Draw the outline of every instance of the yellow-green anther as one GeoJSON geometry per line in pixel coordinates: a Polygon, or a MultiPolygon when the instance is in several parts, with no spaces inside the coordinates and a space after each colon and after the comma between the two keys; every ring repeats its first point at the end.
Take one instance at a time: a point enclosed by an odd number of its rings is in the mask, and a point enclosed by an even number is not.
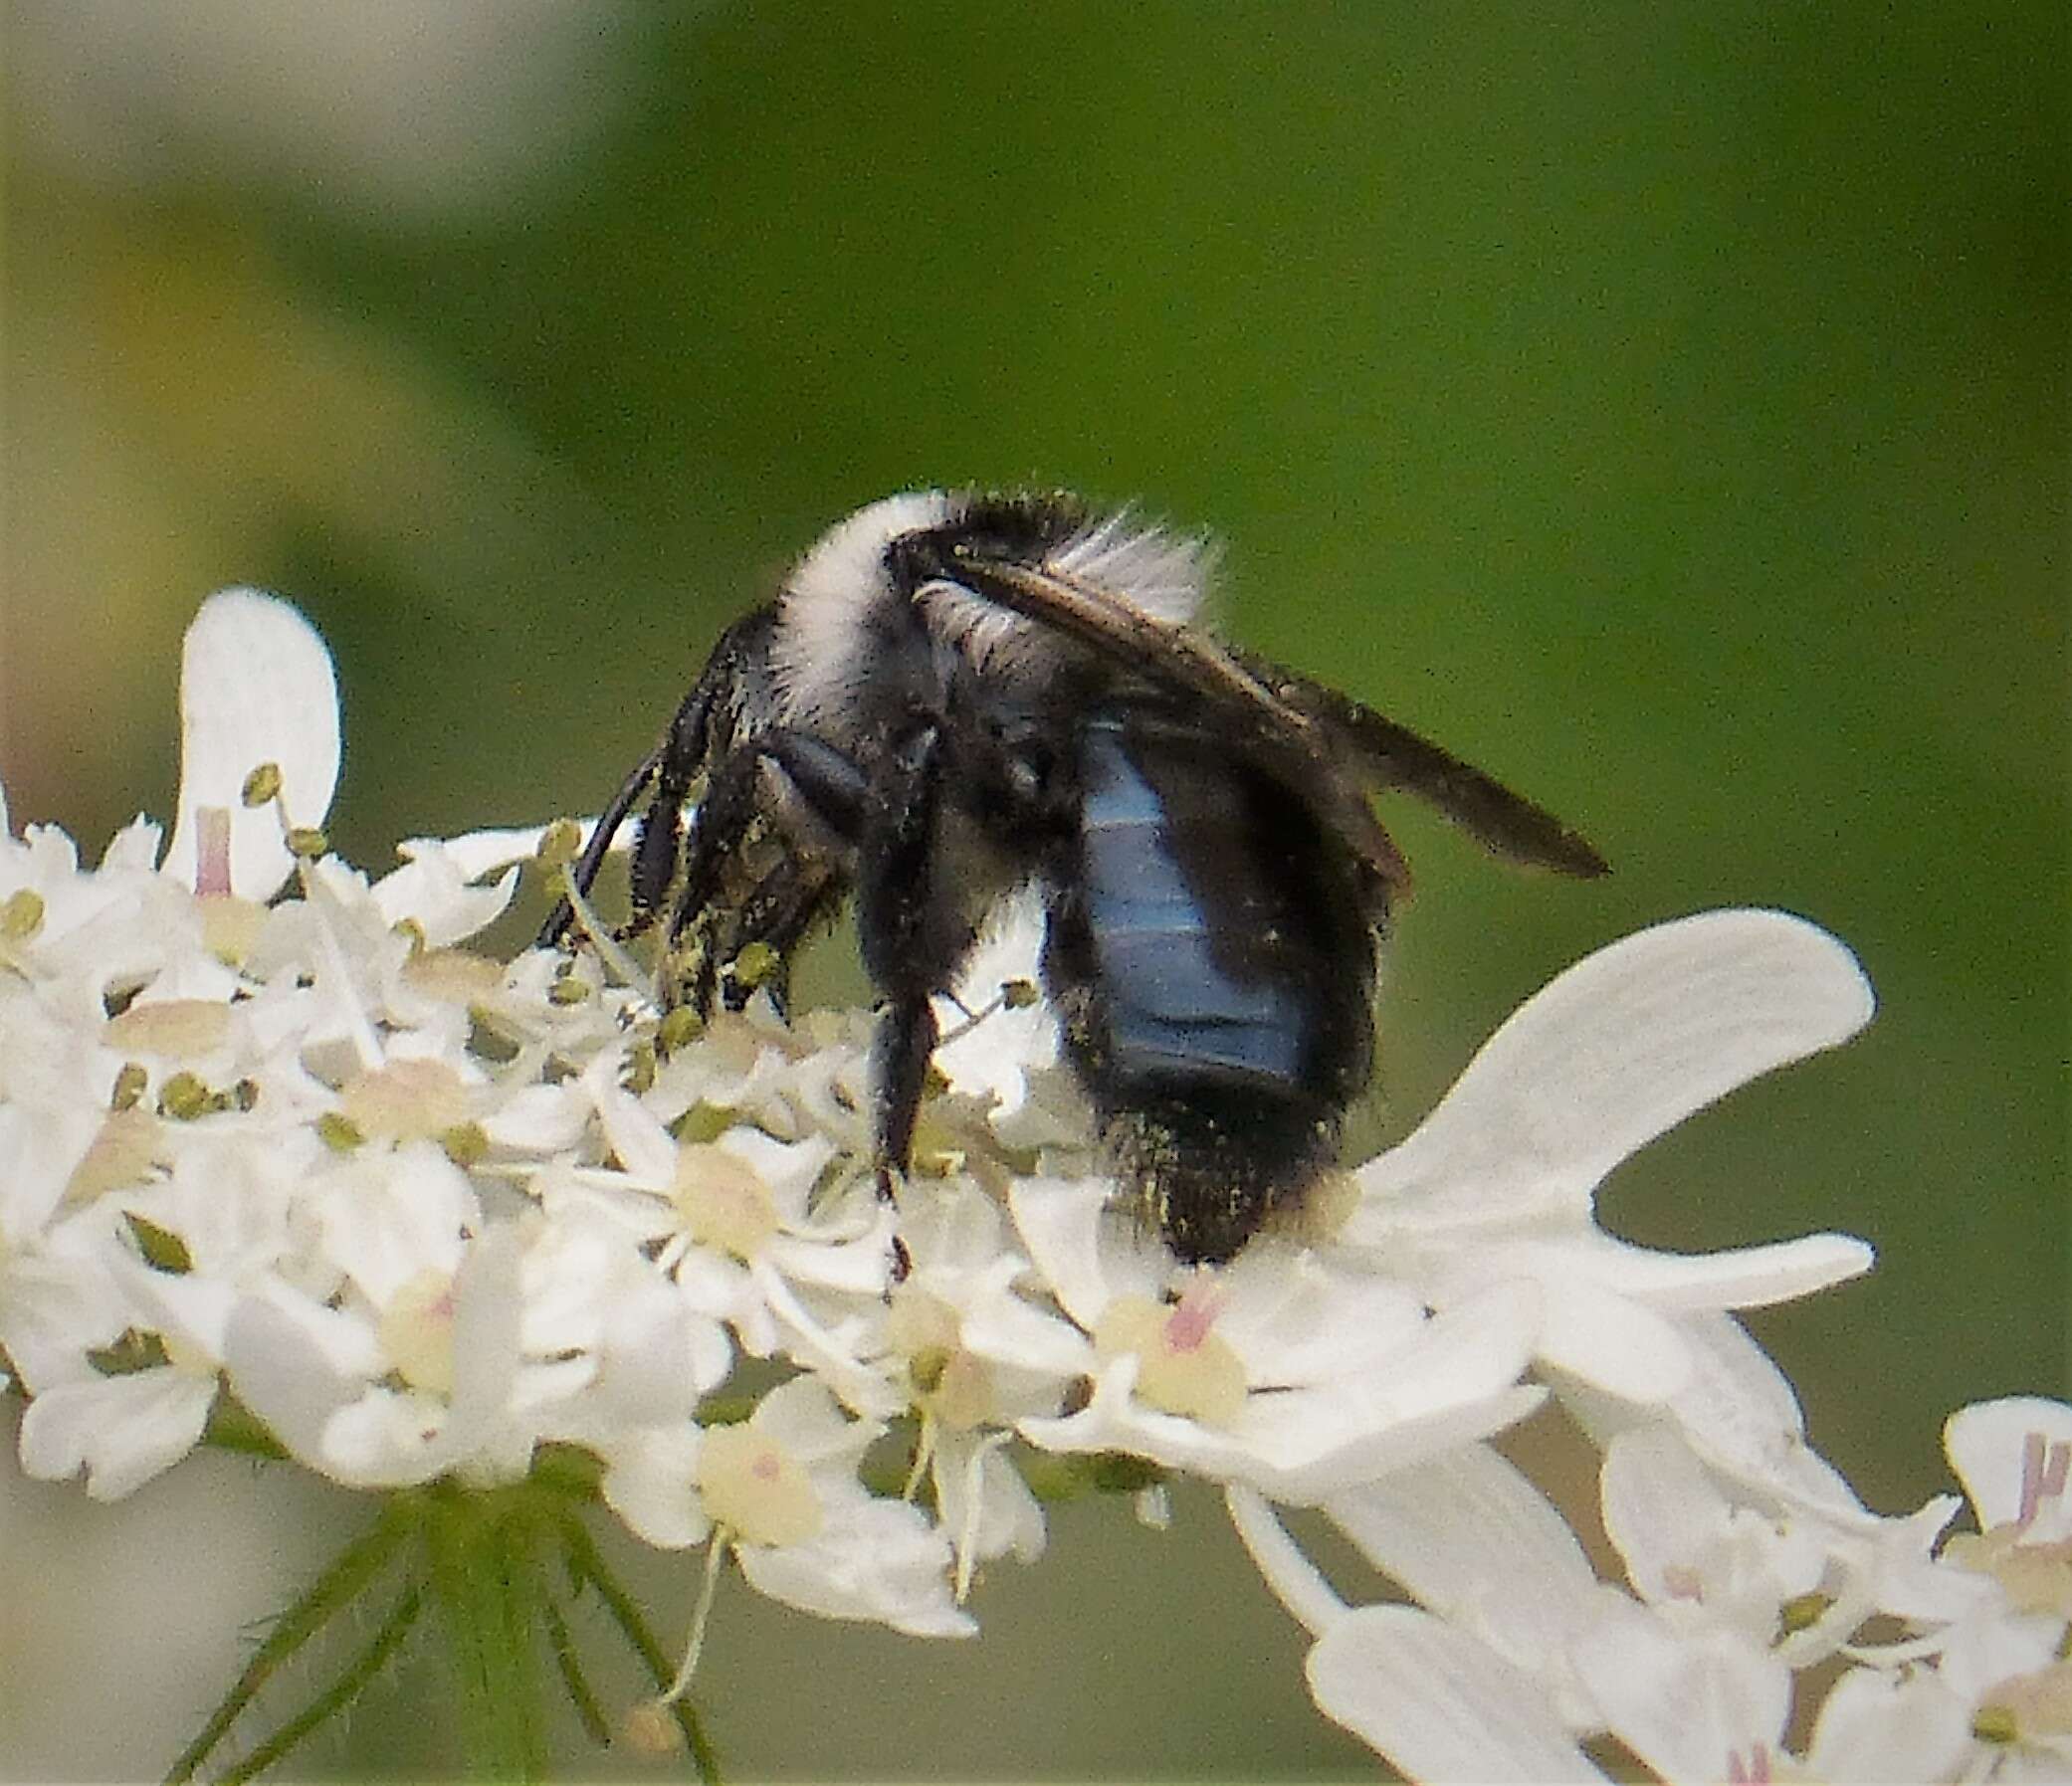
{"type": "Polygon", "coordinates": [[[489,1151],[489,1137],[480,1122],[468,1121],[446,1128],[439,1136],[441,1146],[453,1163],[465,1169],[479,1162],[489,1151]]]}
{"type": "Polygon", "coordinates": [[[325,1111],[316,1118],[314,1128],[320,1139],[335,1152],[346,1152],[363,1144],[364,1137],[357,1125],[341,1113],[334,1111],[325,1111]]]}
{"type": "Polygon", "coordinates": [[[148,1087],[148,1073],[141,1063],[131,1061],[126,1063],[117,1071],[111,1090],[109,1107],[112,1112],[122,1112],[134,1107],[140,1100],[148,1087]]]}
{"type": "Polygon", "coordinates": [[[209,1113],[217,1107],[214,1095],[204,1082],[192,1072],[180,1071],[169,1077],[161,1087],[158,1105],[160,1113],[177,1120],[191,1120],[209,1113]]]}
{"type": "Polygon", "coordinates": [[[535,859],[549,868],[557,867],[572,860],[578,852],[581,841],[581,828],[575,821],[565,817],[554,820],[545,827],[535,851],[535,859]]]}
{"type": "Polygon", "coordinates": [[[1003,1004],[1010,1009],[1021,1009],[1031,1007],[1041,999],[1041,989],[1035,981],[1025,978],[1019,978],[1002,983],[1001,992],[1003,1004]]]}
{"type": "Polygon", "coordinates": [[[658,1059],[655,1045],[650,1041],[643,1040],[635,1043],[629,1051],[626,1072],[621,1082],[624,1089],[638,1095],[646,1092],[654,1086],[658,1073],[658,1059]]]}
{"type": "Polygon", "coordinates": [[[731,971],[737,983],[752,988],[762,985],[778,970],[781,958],[777,950],[767,942],[753,941],[743,947],[733,961],[731,971]]]}
{"type": "Polygon", "coordinates": [[[670,1010],[662,1019],[656,1034],[656,1045],[660,1054],[667,1056],[694,1039],[702,1032],[704,1026],[696,1011],[687,1005],[679,1005],[670,1010]]]}
{"type": "Polygon", "coordinates": [[[327,836],[319,827],[291,827],[286,834],[286,843],[292,854],[303,860],[313,861],[325,855],[329,848],[327,836]]]}
{"type": "Polygon", "coordinates": [[[557,1006],[568,1007],[583,1003],[590,995],[590,988],[586,983],[576,978],[563,976],[555,979],[549,986],[547,996],[550,1003],[557,1006]]]}
{"type": "Polygon", "coordinates": [[[1789,1636],[1809,1628],[1816,1624],[1834,1604],[1832,1596],[1817,1592],[1806,1592],[1786,1599],[1779,1608],[1779,1637],[1789,1636]]]}
{"type": "Polygon", "coordinates": [[[259,807],[277,798],[282,789],[282,772],[277,762],[268,761],[253,769],[244,781],[241,796],[244,805],[249,808],[259,807]]]}
{"type": "Polygon", "coordinates": [[[2004,1704],[1986,1703],[1977,1708],[1971,1722],[1971,1733],[1978,1741],[1999,1745],[2012,1745],[2019,1737],[2018,1721],[2012,1708],[2004,1704]]]}
{"type": "Polygon", "coordinates": [[[42,895],[33,889],[22,887],[0,903],[0,941],[21,941],[33,936],[42,927],[46,907],[42,895]]]}

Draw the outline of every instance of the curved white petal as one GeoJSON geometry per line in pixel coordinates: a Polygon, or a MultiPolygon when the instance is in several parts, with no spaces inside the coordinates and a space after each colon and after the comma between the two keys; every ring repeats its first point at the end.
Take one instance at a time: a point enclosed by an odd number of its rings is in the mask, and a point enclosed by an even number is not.
{"type": "Polygon", "coordinates": [[[1975,1510],[1981,1530],[2026,1519],[2025,1542],[2052,1542],[2072,1534],[2072,1490],[2067,1482],[2067,1456],[2072,1453],[2072,1405],[2039,1397],[2011,1397],[1969,1405],[1951,1415],[1944,1425],[1945,1452],[1975,1510]]]}
{"type": "Polygon", "coordinates": [[[1642,1303],[1597,1286],[1541,1279],[1547,1313],[1539,1347],[1539,1358],[1549,1367],[1630,1402],[1658,1405],[1679,1393],[1691,1381],[1692,1363],[1673,1321],[1642,1303]]]}
{"type": "Polygon", "coordinates": [[[435,840],[414,840],[398,847],[406,861],[372,886],[371,893],[384,919],[392,926],[406,918],[416,922],[428,947],[447,947],[477,933],[501,916],[509,904],[518,881],[518,869],[510,866],[493,884],[475,886],[465,863],[445,845],[435,840]]]}
{"type": "Polygon", "coordinates": [[[290,604],[253,589],[231,589],[207,598],[188,630],[183,649],[181,688],[182,753],[176,824],[163,866],[165,874],[191,888],[196,886],[200,807],[227,811],[230,825],[230,892],[263,901],[277,891],[294,867],[273,805],[246,808],[241,793],[251,771],[269,761],[280,766],[284,807],[296,826],[321,826],[336,786],[340,755],[336,689],[329,653],[313,628],[290,604]]]}
{"type": "Polygon", "coordinates": [[[1871,987],[1848,949],[1818,926],[1778,911],[1738,909],[1707,912],[1653,927],[1603,948],[1558,976],[1500,1028],[1417,1131],[1358,1171],[1364,1196],[1343,1237],[1358,1245],[1384,1239],[1387,1224],[1431,1217],[1507,1225],[1533,1214],[1585,1214],[1591,1192],[1613,1166],[1670,1127],[1749,1080],[1849,1038],[1868,1021],[1874,1007],[1871,987]]]}
{"type": "Polygon", "coordinates": [[[1608,1603],[1595,1628],[1571,1647],[1575,1666],[1612,1731],[1660,1777],[1671,1781],[1762,1778],[1761,1757],[1778,1752],[1791,1699],[1791,1671],[1771,1653],[1731,1632],[1713,1629],[1681,1634],[1649,1609],[1623,1601],[1608,1603]]]}
{"type": "Polygon", "coordinates": [[[699,1429],[687,1422],[675,1426],[638,1429],[599,1447],[606,1464],[600,1490],[605,1501],[638,1537],[659,1548],[681,1548],[703,1542],[712,1529],[694,1483],[702,1436],[699,1429]]]}
{"type": "Polygon", "coordinates": [[[1606,1779],[1574,1742],[1538,1682],[1470,1637],[1428,1614],[1405,1607],[1379,1606],[1359,1609],[1337,1621],[1310,1651],[1306,1672],[1319,1708],[1383,1754],[1407,1778],[1433,1783],[1589,1782],[1606,1779]]]}
{"type": "Polygon", "coordinates": [[[35,1397],[23,1414],[19,1444],[23,1471],[34,1479],[65,1480],[85,1469],[88,1493],[97,1500],[120,1499],[186,1456],[199,1440],[218,1385],[214,1374],[163,1367],[58,1385],[35,1397]]]}
{"type": "Polygon", "coordinates": [[[1136,1234],[1108,1217],[1113,1181],[1097,1177],[1074,1179],[1031,1177],[1015,1179],[1008,1194],[1014,1221],[1032,1262],[1067,1313],[1090,1332],[1115,1297],[1128,1293],[1155,1296],[1170,1267],[1170,1257],[1153,1237],[1136,1234]]]}
{"type": "MultiPolygon", "coordinates": [[[[498,869],[525,863],[535,857],[540,842],[550,826],[538,826],[480,830],[442,839],[424,838],[406,839],[397,845],[398,854],[410,862],[436,853],[453,866],[464,881],[472,882],[498,869]]],[[[586,843],[596,823],[593,817],[579,822],[579,843],[586,843]]],[[[616,841],[618,849],[625,849],[631,828],[616,841]]]]}
{"type": "Polygon", "coordinates": [[[1558,1511],[1520,1471],[1487,1445],[1474,1445],[1330,1496],[1323,1509],[1375,1567],[1396,1581],[1426,1608],[1454,1623],[1521,1668],[1541,1673],[1597,1614],[1607,1593],[1569,1526],[1558,1511]]]}
{"type": "Polygon", "coordinates": [[[1951,1690],[1931,1669],[1908,1674],[1859,1667],[1837,1681],[1822,1703],[1805,1762],[1811,1780],[1896,1781],[1953,1779],[1971,1746],[1971,1707],[1951,1690]]]}
{"type": "Polygon", "coordinates": [[[740,1544],[734,1550],[744,1575],[757,1590],[784,1603],[824,1617],[878,1622],[909,1635],[925,1637],[976,1636],[976,1622],[953,1604],[948,1586],[952,1557],[947,1538],[913,1504],[858,1494],[824,1507],[828,1516],[820,1531],[804,1543],[775,1547],[740,1544]]]}

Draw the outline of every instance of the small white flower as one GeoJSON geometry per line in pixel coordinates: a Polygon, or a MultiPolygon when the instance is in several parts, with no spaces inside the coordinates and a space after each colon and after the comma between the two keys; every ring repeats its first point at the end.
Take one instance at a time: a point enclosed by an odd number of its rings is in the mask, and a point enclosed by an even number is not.
{"type": "MultiPolygon", "coordinates": [[[[816,1512],[765,1544],[741,1533],[734,1550],[749,1583],[772,1598],[827,1617],[867,1619],[916,1636],[975,1635],[976,1623],[954,1605],[950,1590],[951,1552],[947,1536],[913,1505],[872,1495],[855,1477],[857,1462],[883,1430],[876,1422],[847,1420],[826,1388],[812,1378],[800,1378],[765,1396],[748,1427],[799,1468],[816,1512]]],[[[748,1468],[759,1473],[759,1461],[751,1452],[748,1468]]]]}
{"type": "Polygon", "coordinates": [[[729,1426],[652,1431],[610,1449],[605,1497],[648,1541],[664,1545],[696,1544],[716,1530],[729,1544],[748,1582],[773,1599],[825,1617],[866,1620],[917,1636],[960,1636],[975,1633],[975,1623],[955,1606],[950,1589],[952,1554],[947,1537],[912,1504],[875,1496],[856,1479],[857,1462],[885,1430],[881,1424],[846,1417],[826,1387],[802,1376],[765,1395],[747,1421],[729,1426]]]}
{"type": "Polygon", "coordinates": [[[904,1405],[867,1358],[877,1302],[888,1285],[894,1213],[861,1178],[814,1204],[835,1147],[818,1133],[787,1142],[745,1123],[735,1123],[710,1142],[679,1143],[643,1101],[619,1086],[615,1061],[601,1055],[583,1078],[619,1171],[578,1173],[549,1182],[554,1196],[595,1199],[608,1218],[628,1224],[645,1241],[661,1243],[656,1258],[697,1307],[731,1326],[745,1349],[759,1357],[780,1350],[827,1376],[847,1403],[861,1412],[890,1413],[904,1405]]]}
{"type": "Polygon", "coordinates": [[[1125,1215],[1108,1209],[1108,1181],[1023,1179],[1012,1186],[1015,1224],[1039,1272],[1091,1342],[1099,1364],[1089,1405],[1075,1415],[1022,1420],[1021,1434],[1046,1449],[1081,1452],[1122,1450],[1217,1480],[1246,1483],[1283,1500],[1304,1501],[1499,1430],[1537,1406],[1541,1392],[1518,1386],[1538,1325],[1532,1287],[1500,1285],[1433,1318],[1407,1286],[1264,1239],[1219,1273],[1185,1273],[1125,1215]]]}

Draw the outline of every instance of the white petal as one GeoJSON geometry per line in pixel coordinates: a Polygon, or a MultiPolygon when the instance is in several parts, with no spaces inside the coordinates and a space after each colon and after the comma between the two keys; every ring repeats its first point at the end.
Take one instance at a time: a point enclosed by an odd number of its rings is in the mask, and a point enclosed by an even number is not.
{"type": "Polygon", "coordinates": [[[1691,1255],[1657,1250],[1626,1243],[1594,1229],[1584,1228],[1511,1243],[1495,1242],[1456,1261],[1453,1270],[1480,1278],[1508,1275],[1529,1276],[1545,1284],[1571,1284],[1585,1290],[1598,1286],[1664,1312],[1763,1306],[1805,1295],[1864,1273],[1875,1261],[1869,1244],[1842,1234],[1817,1234],[1783,1242],[1691,1255]]]}
{"type": "Polygon", "coordinates": [[[1365,1740],[1408,1778],[1434,1783],[1588,1782],[1605,1778],[1569,1737],[1554,1709],[1533,1679],[1466,1635],[1423,1612],[1401,1607],[1368,1607],[1341,1618],[1311,1650],[1306,1673],[1319,1708],[1365,1740]]]}
{"type": "Polygon", "coordinates": [[[976,1434],[940,1432],[931,1473],[937,1491],[937,1514],[942,1530],[968,1551],[969,1558],[983,1560],[1009,1553],[1022,1563],[1034,1563],[1044,1551],[1047,1531],[1043,1507],[1003,1452],[1004,1434],[981,1440],[976,1434]]]}
{"type": "Polygon", "coordinates": [[[1291,1615],[1315,1637],[1320,1637],[1349,1609],[1326,1576],[1296,1542],[1270,1504],[1259,1492],[1240,1484],[1226,1485],[1224,1499],[1233,1527],[1265,1581],[1291,1615]]]}
{"type": "Polygon", "coordinates": [[[1578,1672],[1609,1726],[1657,1775],[1670,1780],[1717,1780],[1755,1777],[1759,1749],[1774,1754],[1780,1745],[1791,1694],[1790,1670],[1770,1653],[1724,1629],[1680,1634],[1656,1613],[1630,1602],[1615,1602],[1571,1651],[1578,1672]]]}
{"type": "Polygon", "coordinates": [[[1263,1237],[1220,1272],[1218,1288],[1226,1299],[1215,1320],[1215,1331],[1239,1351],[1252,1383],[1280,1386],[1307,1384],[1384,1367],[1394,1352],[1417,1339],[1426,1320],[1423,1300],[1414,1290],[1359,1264],[1348,1270],[1344,1258],[1283,1246],[1263,1237]]]}
{"type": "Polygon", "coordinates": [[[507,907],[518,881],[518,870],[511,868],[490,886],[473,886],[462,865],[440,843],[420,839],[401,848],[409,860],[374,884],[370,891],[385,921],[392,926],[408,918],[417,924],[427,945],[435,948],[453,945],[493,923],[507,907]]]}
{"type": "Polygon", "coordinates": [[[1632,1429],[1616,1436],[1606,1450],[1599,1477],[1606,1536],[1622,1557],[1628,1578],[1643,1598],[1656,1603],[1675,1597],[1668,1577],[1680,1566],[1688,1568],[1724,1537],[1732,1507],[1676,1430],[1665,1426],[1632,1429]]]}
{"type": "Polygon", "coordinates": [[[675,1140],[650,1110],[617,1084],[624,1063],[615,1051],[605,1051],[584,1072],[580,1081],[596,1108],[604,1137],[630,1185],[667,1196],[675,1190],[677,1151],[675,1140]]]}
{"type": "Polygon", "coordinates": [[[1406,1141],[1359,1171],[1364,1200],[1345,1236],[1364,1245],[1366,1224],[1407,1215],[1511,1223],[1530,1213],[1578,1215],[1608,1170],[1663,1131],[1750,1079],[1849,1038],[1872,1016],[1872,989],[1843,944],[1805,920],[1766,910],[1722,910],[1665,923],[1614,943],[1567,970],[1514,1014],[1481,1050],[1441,1103],[1406,1141]]]}
{"type": "Polygon", "coordinates": [[[471,1444],[505,1415],[519,1362],[523,1308],[520,1239],[516,1225],[505,1223],[489,1227],[473,1240],[455,1275],[453,1339],[455,1428],[469,1428],[452,1435],[460,1446],[471,1444]]]}
{"type": "Polygon", "coordinates": [[[499,1105],[483,1117],[482,1126],[490,1141],[498,1147],[539,1156],[575,1147],[586,1129],[590,1112],[589,1102],[573,1082],[522,1086],[509,1093],[499,1105]]]}
{"type": "MultiPolygon", "coordinates": [[[[400,855],[412,861],[435,852],[445,857],[458,872],[463,881],[475,881],[497,869],[512,865],[521,865],[533,858],[548,826],[482,830],[444,839],[408,839],[396,846],[400,855]]],[[[586,843],[595,819],[582,822],[581,839],[586,843]]]]}
{"type": "Polygon", "coordinates": [[[1719,1312],[1680,1315],[1677,1326],[1696,1364],[1692,1383],[1677,1399],[1672,1412],[1694,1448],[1709,1465],[1744,1484],[1843,1526],[1874,1530],[1879,1521],[1867,1511],[1845,1479],[1806,1443],[1803,1414],[1789,1380],[1731,1314],[1719,1312]]]}
{"type": "Polygon", "coordinates": [[[599,1449],[607,1464],[600,1488],[604,1499],[638,1537],[660,1548],[680,1548],[703,1542],[712,1528],[694,1485],[701,1435],[698,1429],[688,1424],[638,1429],[599,1449]]]}
{"type": "Polygon", "coordinates": [[[976,1635],[976,1621],[955,1607],[948,1587],[952,1558],[947,1541],[913,1504],[864,1496],[828,1510],[829,1517],[816,1537],[802,1544],[779,1547],[740,1545],[735,1550],[744,1575],[759,1591],[786,1604],[830,1618],[870,1620],[917,1637],[958,1637],[976,1635]]]}
{"type": "Polygon", "coordinates": [[[1973,1704],[2011,1677],[2038,1672],[2061,1660],[2056,1653],[2065,1631],[2065,1619],[2052,1613],[2011,1615],[2004,1613],[1967,1621],[1950,1634],[1939,1659],[1940,1678],[1955,1691],[1973,1704]]]}
{"type": "Polygon", "coordinates": [[[1540,1343],[1540,1357],[1552,1369],[1562,1371],[1628,1401],[1646,1404],[1666,1402],[1689,1383],[1693,1367],[1673,1321],[1634,1301],[1596,1286],[1548,1278],[1540,1280],[1546,1296],[1547,1319],[1540,1343]]]}
{"type": "Polygon", "coordinates": [[[181,689],[182,730],[181,780],[174,833],[162,868],[170,877],[190,888],[195,886],[198,838],[197,808],[218,807],[231,815],[230,890],[247,898],[266,900],[277,891],[294,867],[273,805],[247,809],[241,795],[251,771],[270,761],[281,769],[283,800],[293,824],[319,827],[328,813],[340,765],[336,690],[329,653],[315,631],[290,604],[255,590],[234,588],[207,598],[188,630],[183,649],[181,689]]]}
{"type": "Polygon", "coordinates": [[[1474,1445],[1333,1495],[1323,1508],[1369,1560],[1430,1610],[1452,1621],[1522,1668],[1541,1672],[1597,1614],[1606,1591],[1563,1517],[1518,1469],[1486,1445],[1474,1445]]]}
{"type": "Polygon", "coordinates": [[[1124,1224],[1109,1219],[1108,1207],[1115,1186],[1104,1177],[1079,1178],[1016,1177],[1010,1189],[1010,1208],[1031,1260],[1065,1311],[1091,1332],[1112,1299],[1125,1292],[1155,1296],[1169,1269],[1169,1257],[1152,1237],[1135,1237],[1124,1224]]]}
{"type": "Polygon", "coordinates": [[[293,1312],[287,1299],[249,1294],[237,1304],[226,1327],[224,1364],[237,1397],[301,1463],[323,1473],[336,1474],[325,1458],[322,1443],[329,1420],[364,1389],[367,1375],[381,1366],[364,1323],[313,1305],[293,1312]],[[356,1361],[348,1357],[347,1329],[364,1345],[367,1355],[356,1361]]]}
{"type": "Polygon", "coordinates": [[[2011,1397],[1969,1405],[1949,1416],[1944,1433],[1945,1452],[1976,1512],[1981,1530],[2031,1515],[2024,1542],[2054,1542],[2072,1535],[2072,1491],[2067,1488],[2065,1454],[2072,1449],[2072,1405],[2039,1397],[2011,1397]],[[2056,1482],[2055,1493],[2039,1493],[2034,1507],[2023,1506],[2025,1476],[2038,1472],[2032,1494],[2056,1482]]]}
{"type": "Polygon", "coordinates": [[[1837,1681],[1823,1701],[1805,1760],[1808,1779],[1862,1782],[1867,1786],[1902,1786],[1908,1782],[1953,1778],[1970,1746],[1971,1708],[1948,1688],[1931,1669],[1907,1675],[1859,1667],[1837,1681]]]}
{"type": "Polygon", "coordinates": [[[218,1385],[215,1375],[163,1367],[59,1385],[37,1396],[23,1413],[19,1452],[24,1473],[40,1480],[65,1480],[85,1469],[89,1495],[98,1500],[119,1499],[185,1457],[198,1442],[218,1385]]]}
{"type": "Polygon", "coordinates": [[[432,1141],[410,1141],[391,1152],[370,1146],[322,1174],[311,1197],[322,1237],[325,1262],[349,1275],[376,1305],[385,1308],[402,1286],[427,1270],[453,1274],[462,1262],[465,1231],[480,1219],[479,1197],[467,1175],[432,1141]]]}

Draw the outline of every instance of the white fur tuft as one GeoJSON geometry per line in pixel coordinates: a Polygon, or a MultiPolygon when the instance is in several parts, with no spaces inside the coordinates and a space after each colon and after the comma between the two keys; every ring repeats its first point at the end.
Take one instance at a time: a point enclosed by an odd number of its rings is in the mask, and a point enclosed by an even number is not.
{"type": "Polygon", "coordinates": [[[1176,626],[1192,620],[1202,604],[1216,555],[1212,543],[1204,538],[1176,533],[1160,525],[1140,525],[1127,508],[1101,520],[1051,555],[1050,567],[1075,581],[1112,591],[1156,620],[1176,626]]]}
{"type": "Polygon", "coordinates": [[[781,625],[772,655],[782,702],[792,714],[826,721],[852,707],[872,671],[866,655],[868,631],[860,622],[865,610],[892,597],[885,564],[887,548],[901,535],[942,524],[955,511],[952,497],[939,491],[916,491],[885,497],[854,513],[827,532],[790,574],[780,599],[781,625]]]}
{"type": "MultiPolygon", "coordinates": [[[[780,707],[788,718],[842,738],[850,715],[860,712],[875,668],[869,612],[894,598],[885,563],[888,547],[904,534],[956,523],[964,499],[938,491],[917,491],[879,499],[835,526],[806,554],[787,580],[780,600],[781,620],[771,654],[780,707]]],[[[1044,568],[1085,586],[1107,592],[1168,626],[1188,624],[1202,605],[1215,554],[1208,540],[1140,522],[1127,509],[1096,520],[1049,554],[1044,568]]],[[[1060,641],[1044,628],[952,581],[939,579],[915,592],[932,635],[978,669],[994,675],[1040,679],[1054,672],[1060,641]]]]}

